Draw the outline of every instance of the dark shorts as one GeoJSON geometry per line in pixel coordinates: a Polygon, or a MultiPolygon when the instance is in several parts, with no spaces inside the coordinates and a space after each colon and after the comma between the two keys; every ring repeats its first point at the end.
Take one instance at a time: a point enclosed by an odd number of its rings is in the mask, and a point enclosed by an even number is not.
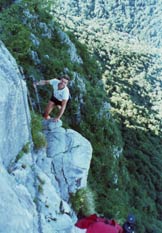
{"type": "Polygon", "coordinates": [[[62,105],[62,101],[59,100],[52,95],[51,99],[49,100],[55,103],[56,105],[60,105],[61,106],[62,105]]]}

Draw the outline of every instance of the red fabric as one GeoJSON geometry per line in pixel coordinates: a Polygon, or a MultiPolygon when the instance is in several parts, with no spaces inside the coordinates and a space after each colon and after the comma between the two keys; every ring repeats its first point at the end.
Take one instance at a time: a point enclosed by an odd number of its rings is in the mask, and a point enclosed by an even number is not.
{"type": "Polygon", "coordinates": [[[82,229],[86,229],[90,226],[89,225],[97,221],[97,216],[98,215],[95,214],[91,215],[82,219],[78,220],[76,224],[74,225],[82,229]]]}
{"type": "Polygon", "coordinates": [[[123,229],[116,221],[112,219],[112,220],[109,221],[110,224],[115,226],[115,227],[118,231],[116,232],[121,233],[123,233],[123,229]]]}
{"type": "Polygon", "coordinates": [[[86,233],[123,233],[123,230],[121,226],[114,221],[116,220],[110,220],[105,223],[105,219],[103,218],[98,217],[95,214],[88,217],[82,219],[78,221],[75,225],[76,226],[83,229],[87,229],[86,233]]]}
{"type": "Polygon", "coordinates": [[[107,224],[106,224],[103,222],[98,222],[91,224],[88,228],[86,233],[118,233],[118,231],[114,226],[107,224]]]}

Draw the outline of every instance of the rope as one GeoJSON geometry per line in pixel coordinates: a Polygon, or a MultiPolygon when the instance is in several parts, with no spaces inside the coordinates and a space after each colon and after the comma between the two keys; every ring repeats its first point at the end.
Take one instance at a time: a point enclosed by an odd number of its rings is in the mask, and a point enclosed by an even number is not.
{"type": "Polygon", "coordinates": [[[27,94],[29,102],[29,103],[31,107],[32,112],[34,113],[34,110],[32,102],[29,91],[28,90],[27,88],[27,94]]]}
{"type": "MultiPolygon", "coordinates": [[[[33,170],[32,168],[33,172],[34,182],[35,191],[35,195],[36,203],[35,201],[38,218],[38,231],[39,233],[43,233],[41,221],[41,209],[39,203],[39,194],[37,186],[37,177],[35,163],[33,151],[34,151],[33,147],[33,143],[32,138],[30,127],[30,121],[29,116],[27,110],[27,106],[24,90],[22,82],[22,79],[20,79],[20,84],[22,91],[23,96],[23,100],[25,111],[27,123],[27,125],[29,132],[29,140],[31,147],[31,152],[32,160],[33,166],[32,164],[33,170]]],[[[22,75],[24,78],[24,74],[22,72],[22,67],[20,71],[22,75]]],[[[34,231],[34,226],[33,228],[33,233],[34,231]]]]}
{"type": "MultiPolygon", "coordinates": [[[[39,113],[41,114],[43,112],[41,110],[39,97],[38,90],[36,85],[33,85],[34,87],[35,92],[36,96],[36,98],[38,106],[39,113]]],[[[32,75],[30,76],[32,79],[34,84],[36,82],[34,77],[32,75]]]]}

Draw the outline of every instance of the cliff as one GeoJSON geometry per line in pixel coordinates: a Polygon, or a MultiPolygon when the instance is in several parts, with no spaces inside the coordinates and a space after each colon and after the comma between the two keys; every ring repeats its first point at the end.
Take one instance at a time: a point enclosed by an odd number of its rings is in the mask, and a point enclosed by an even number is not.
{"type": "Polygon", "coordinates": [[[86,187],[87,181],[87,177],[92,154],[92,148],[90,143],[82,135],[71,129],[63,129],[61,121],[57,123],[50,121],[43,121],[43,127],[47,142],[47,147],[39,150],[33,150],[31,138],[30,119],[30,115],[27,97],[27,88],[22,76],[14,59],[1,41],[0,46],[0,91],[1,95],[0,102],[0,107],[1,111],[0,118],[0,179],[1,185],[0,200],[0,232],[10,233],[49,232],[55,232],[60,233],[69,232],[79,232],[82,230],[75,229],[74,224],[76,220],[76,216],[69,202],[70,197],[70,193],[74,193],[81,188],[86,187]],[[28,144],[29,150],[24,149],[28,144]]]}
{"type": "MultiPolygon", "coordinates": [[[[17,1],[9,7],[2,10],[0,22],[1,39],[17,61],[23,68],[26,81],[18,82],[15,87],[4,78],[5,82],[10,85],[8,92],[15,95],[9,95],[2,110],[3,118],[1,130],[3,129],[2,140],[6,141],[6,153],[3,152],[3,143],[1,158],[3,162],[2,168],[8,179],[7,184],[11,183],[14,188],[21,184],[28,191],[19,192],[18,197],[12,192],[7,192],[18,200],[16,205],[24,208],[27,203],[32,203],[25,225],[25,230],[30,219],[30,228],[33,222],[33,231],[49,231],[53,229],[58,232],[73,231],[73,224],[76,218],[69,204],[68,192],[72,191],[84,186],[86,179],[80,179],[81,173],[86,175],[87,169],[82,170],[81,159],[77,159],[71,152],[76,151],[79,147],[73,137],[75,131],[65,130],[61,125],[61,121],[57,126],[52,122],[43,122],[44,134],[48,141],[46,150],[33,151],[30,133],[30,119],[26,97],[26,83],[30,92],[31,105],[36,112],[43,110],[51,94],[48,86],[39,87],[38,93],[34,92],[32,82],[34,80],[50,79],[66,73],[70,75],[71,81],[69,86],[72,98],[63,117],[64,125],[69,128],[73,128],[90,140],[93,146],[93,156],[88,178],[88,183],[95,196],[95,203],[88,202],[88,206],[96,207],[96,212],[109,218],[113,218],[123,223],[128,213],[135,213],[137,222],[136,231],[141,233],[152,232],[161,232],[161,220],[162,212],[161,203],[162,163],[161,154],[162,146],[161,141],[162,93],[161,89],[162,85],[161,79],[162,75],[160,49],[152,46],[159,46],[158,41],[161,37],[160,22],[161,2],[149,0],[145,2],[139,0],[135,1],[76,1],[68,0],[63,2],[59,15],[55,12],[56,6],[51,15],[51,6],[46,1],[17,1]],[[17,127],[21,127],[21,136],[16,144],[16,139],[19,134],[16,128],[10,127],[8,117],[12,117],[12,125],[20,114],[22,118],[18,122],[17,127]],[[15,111],[15,117],[9,116],[8,111],[12,112],[15,101],[19,103],[15,111]],[[19,197],[24,192],[29,195],[29,202],[19,197]],[[18,147],[15,151],[7,148],[9,139],[13,148],[18,147]],[[25,139],[22,123],[25,125],[27,134],[25,139]],[[53,142],[57,145],[61,144],[62,150],[55,148],[53,142]],[[158,32],[149,37],[151,29],[158,32]],[[53,208],[53,198],[59,201],[53,208]],[[65,163],[72,165],[68,172],[65,163]],[[10,135],[12,129],[12,140],[6,134],[10,135]],[[65,216],[65,223],[60,217],[65,216]],[[4,111],[6,105],[11,107],[4,111]],[[63,19],[62,25],[58,26],[57,20],[60,24],[63,19]],[[12,105],[8,100],[13,98],[12,105]],[[21,83],[24,91],[14,92],[22,89],[21,83]],[[59,227],[60,221],[64,228],[59,227]],[[39,93],[39,101],[36,97],[39,93]],[[30,152],[26,149],[30,146],[30,152]],[[47,195],[46,190],[50,190],[47,195]],[[12,182],[8,181],[12,178],[12,182]]],[[[3,64],[4,55],[1,63],[10,78],[15,72],[9,73],[8,68],[11,62],[3,64]]],[[[84,195],[77,191],[76,195],[81,201],[84,195]]],[[[8,217],[2,220],[2,226],[6,224],[8,217]]],[[[5,84],[1,87],[1,94],[5,91],[5,84]]],[[[13,211],[13,214],[19,213],[18,220],[21,212],[13,211]]],[[[9,202],[14,207],[10,197],[9,202]]],[[[33,123],[33,113],[31,119],[33,123]]],[[[7,198],[7,193],[3,196],[7,198]]]]}

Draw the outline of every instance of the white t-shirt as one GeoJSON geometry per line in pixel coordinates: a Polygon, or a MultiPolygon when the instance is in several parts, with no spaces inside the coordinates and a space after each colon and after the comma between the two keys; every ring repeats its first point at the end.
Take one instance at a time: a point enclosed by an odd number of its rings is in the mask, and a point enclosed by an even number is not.
{"type": "Polygon", "coordinates": [[[54,97],[60,101],[64,100],[68,100],[69,98],[69,90],[67,86],[64,88],[60,90],[58,88],[58,84],[61,82],[57,79],[52,79],[51,78],[50,83],[53,87],[53,93],[54,97]]]}

